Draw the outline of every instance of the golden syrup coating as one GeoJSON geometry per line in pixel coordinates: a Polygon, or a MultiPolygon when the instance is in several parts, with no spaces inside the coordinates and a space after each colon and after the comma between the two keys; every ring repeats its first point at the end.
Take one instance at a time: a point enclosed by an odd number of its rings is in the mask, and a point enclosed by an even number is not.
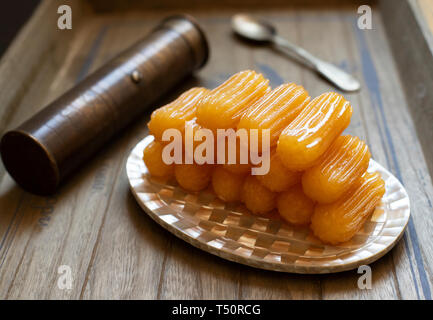
{"type": "Polygon", "coordinates": [[[306,225],[310,224],[311,220],[314,210],[314,202],[309,198],[305,195],[300,184],[292,187],[288,190],[278,194],[277,201],[277,205],[278,211],[282,218],[288,222],[297,225],[306,225]]]}
{"type": "Polygon", "coordinates": [[[164,106],[157,109],[152,113],[150,122],[148,124],[149,132],[154,135],[157,140],[161,141],[163,133],[166,129],[177,129],[183,132],[184,130],[185,122],[194,118],[196,114],[197,103],[210,91],[204,88],[197,87],[189,90],[180,95],[177,99],[164,106]]]}
{"type": "Polygon", "coordinates": [[[275,208],[276,204],[276,196],[277,194],[271,191],[266,188],[253,176],[247,176],[244,181],[242,188],[241,194],[241,198],[247,208],[254,214],[263,214],[267,213],[275,208]]]}
{"type": "MultiPolygon", "coordinates": [[[[238,129],[270,129],[270,147],[275,146],[282,131],[302,110],[306,106],[310,100],[308,93],[303,87],[292,83],[281,85],[273,90],[268,92],[260,99],[253,104],[245,113],[242,117],[238,125],[238,129]]],[[[261,139],[261,130],[259,130],[258,141],[258,146],[262,146],[261,139]]]]}
{"type": "Polygon", "coordinates": [[[270,190],[276,192],[280,192],[288,190],[291,187],[301,182],[302,172],[288,170],[283,164],[277,153],[274,151],[271,155],[269,172],[264,175],[256,175],[256,177],[260,182],[263,185],[270,190]]]}
{"type": "Polygon", "coordinates": [[[254,71],[247,70],[238,73],[234,75],[218,87],[210,91],[200,102],[197,108],[197,113],[198,123],[207,128],[214,130],[219,129],[236,128],[237,124],[247,108],[255,101],[263,96],[269,89],[268,85],[269,81],[259,74],[254,71]]]}
{"type": "Polygon", "coordinates": [[[173,175],[174,171],[174,165],[168,165],[164,163],[162,157],[163,145],[157,141],[152,141],[143,151],[143,160],[149,172],[152,176],[161,177],[167,177],[173,175]]]}
{"type": "Polygon", "coordinates": [[[302,177],[302,184],[305,194],[314,200],[320,203],[331,203],[335,201],[345,193],[359,178],[368,168],[370,157],[370,153],[366,144],[357,137],[347,135],[338,137],[320,159],[316,165],[306,170],[302,177]]]}
{"type": "Polygon", "coordinates": [[[301,171],[313,166],[319,158],[342,132],[349,125],[352,112],[352,106],[339,94],[331,92],[320,95],[312,100],[290,124],[284,129],[279,138],[278,142],[277,151],[284,164],[288,169],[301,171]]]}
{"type": "Polygon", "coordinates": [[[244,177],[245,176],[232,173],[226,170],[221,166],[216,166],[213,171],[212,178],[212,185],[215,192],[218,197],[223,200],[228,202],[241,201],[241,193],[244,177]]]}
{"type": "Polygon", "coordinates": [[[199,191],[205,189],[209,184],[211,180],[212,172],[212,166],[206,164],[202,165],[194,164],[176,164],[174,169],[175,177],[180,186],[185,189],[189,191],[199,191]]]}
{"type": "Polygon", "coordinates": [[[336,244],[350,240],[362,227],[375,208],[380,202],[385,192],[385,184],[378,173],[372,173],[365,172],[353,187],[335,202],[330,204],[317,204],[312,219],[311,228],[314,234],[325,243],[336,244]]]}

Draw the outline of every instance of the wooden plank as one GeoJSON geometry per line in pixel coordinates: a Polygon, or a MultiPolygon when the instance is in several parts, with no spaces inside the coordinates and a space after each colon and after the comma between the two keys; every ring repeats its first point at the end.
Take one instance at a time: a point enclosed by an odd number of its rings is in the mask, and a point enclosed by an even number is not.
{"type": "Polygon", "coordinates": [[[430,176],[433,175],[433,150],[431,147],[431,142],[433,138],[433,127],[431,124],[433,121],[433,93],[431,89],[433,81],[433,33],[428,24],[430,20],[426,21],[425,17],[428,17],[432,7],[424,1],[417,1],[413,0],[401,1],[396,6],[394,1],[384,0],[381,3],[381,9],[383,13],[388,38],[392,47],[394,56],[401,76],[407,98],[408,104],[418,137],[423,147],[424,154],[429,168],[430,176]],[[405,21],[404,25],[400,21],[405,21]]]}
{"type": "MultiPolygon", "coordinates": [[[[388,82],[384,82],[383,97],[389,101],[384,103],[385,110],[392,135],[389,139],[394,139],[394,160],[396,173],[406,186],[411,200],[412,208],[412,216],[404,242],[408,250],[409,257],[413,262],[410,267],[417,291],[417,297],[431,299],[432,281],[432,272],[431,257],[432,245],[427,230],[431,230],[432,220],[432,187],[431,176],[433,168],[431,142],[433,131],[431,124],[433,120],[432,96],[431,91],[427,88],[431,87],[433,70],[433,53],[432,36],[426,26],[414,1],[402,2],[399,6],[395,6],[389,1],[382,1],[381,5],[386,28],[386,35],[393,50],[395,60],[386,61],[385,59],[377,62],[383,66],[378,70],[379,76],[391,68],[399,71],[402,86],[405,90],[408,109],[404,108],[395,109],[394,104],[405,99],[401,90],[397,91],[390,88],[388,82]],[[404,27],[401,23],[402,18],[405,22],[404,27]]],[[[389,79],[391,83],[398,79],[389,79]]],[[[406,271],[401,270],[401,275],[406,271]]]]}
{"type": "Polygon", "coordinates": [[[394,256],[394,262],[396,266],[396,274],[403,298],[412,298],[417,297],[431,299],[431,293],[431,245],[427,229],[432,221],[431,210],[432,184],[427,165],[423,155],[423,150],[416,135],[414,123],[411,119],[404,93],[403,86],[405,79],[400,80],[398,76],[391,76],[398,74],[397,67],[390,54],[380,54],[376,52],[390,52],[384,28],[377,16],[375,22],[377,28],[375,33],[365,33],[358,30],[357,35],[363,63],[363,71],[367,86],[371,116],[379,120],[380,135],[383,142],[386,155],[383,163],[392,171],[405,186],[411,200],[411,218],[408,229],[403,240],[409,262],[408,269],[398,256],[394,256]],[[411,270],[412,286],[409,280],[407,270],[411,270]]]}
{"type": "Polygon", "coordinates": [[[155,299],[157,295],[161,269],[163,264],[165,252],[169,246],[170,235],[159,227],[147,216],[140,209],[129,191],[124,165],[129,151],[138,141],[145,132],[144,121],[139,124],[113,144],[106,156],[101,156],[115,162],[115,170],[106,172],[101,175],[108,182],[100,184],[104,186],[111,182],[112,187],[108,198],[103,202],[104,207],[95,214],[104,216],[98,227],[98,235],[92,251],[90,260],[84,269],[78,269],[79,275],[85,279],[83,283],[77,283],[77,290],[81,289],[80,298],[89,299],[155,299]]]}
{"type": "MultiPolygon", "coordinates": [[[[68,31],[62,31],[57,28],[57,20],[58,16],[57,12],[58,2],[51,0],[41,2],[32,17],[19,33],[0,61],[0,74],[2,74],[0,81],[0,104],[5,107],[0,108],[0,132],[4,131],[11,118],[25,93],[31,86],[37,75],[39,70],[41,60],[45,60],[49,58],[54,60],[59,59],[61,60],[69,48],[68,43],[71,42],[74,32],[68,31]],[[62,45],[58,45],[61,40],[62,45]]],[[[79,1],[71,1],[70,5],[77,17],[75,21],[78,25],[80,22],[80,17],[84,16],[89,9],[79,1]]]]}
{"type": "Polygon", "coordinates": [[[161,271],[160,281],[157,298],[162,299],[239,299],[239,283],[243,267],[234,263],[226,261],[192,247],[179,239],[170,237],[170,249],[166,253],[164,267],[161,271]]]}

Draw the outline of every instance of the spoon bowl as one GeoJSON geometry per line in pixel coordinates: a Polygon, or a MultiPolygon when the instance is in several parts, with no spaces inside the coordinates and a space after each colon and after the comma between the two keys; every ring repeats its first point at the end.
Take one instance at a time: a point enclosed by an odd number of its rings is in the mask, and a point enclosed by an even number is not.
{"type": "Polygon", "coordinates": [[[258,20],[244,14],[238,14],[232,17],[232,27],[236,34],[241,36],[250,40],[262,42],[271,42],[276,34],[276,29],[271,25],[263,21],[258,20]]]}

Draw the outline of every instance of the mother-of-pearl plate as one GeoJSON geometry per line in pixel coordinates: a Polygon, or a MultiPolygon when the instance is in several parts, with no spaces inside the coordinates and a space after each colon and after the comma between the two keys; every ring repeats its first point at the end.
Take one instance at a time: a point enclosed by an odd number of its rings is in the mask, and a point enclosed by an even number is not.
{"type": "Polygon", "coordinates": [[[381,203],[376,209],[364,226],[350,241],[336,246],[326,245],[312,235],[311,231],[307,228],[294,227],[284,222],[275,214],[263,217],[253,215],[241,204],[227,204],[217,198],[210,189],[197,193],[190,193],[179,187],[174,179],[162,180],[151,177],[142,159],[143,149],[153,140],[153,136],[148,136],[134,147],[125,164],[131,190],[141,208],[160,225],[175,235],[196,247],[225,259],[258,268],[284,272],[317,274],[338,272],[356,268],[361,265],[369,264],[380,258],[392,248],[402,236],[410,218],[410,205],[407,193],[401,183],[389,171],[373,160],[370,161],[369,171],[375,171],[380,173],[386,184],[386,192],[381,203]]]}

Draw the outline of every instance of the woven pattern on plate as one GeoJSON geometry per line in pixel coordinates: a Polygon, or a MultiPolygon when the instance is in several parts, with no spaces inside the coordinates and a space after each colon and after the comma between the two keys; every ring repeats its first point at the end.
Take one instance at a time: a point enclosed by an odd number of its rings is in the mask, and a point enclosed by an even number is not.
{"type": "Polygon", "coordinates": [[[148,136],[136,145],[127,160],[126,169],[132,193],[143,210],[159,224],[180,238],[201,249],[226,259],[258,268],[277,271],[300,273],[330,273],[353,269],[360,265],[372,263],[391,249],[402,235],[408,222],[410,214],[409,198],[401,183],[390,173],[375,161],[371,159],[369,171],[378,171],[386,183],[386,192],[381,203],[364,226],[349,242],[336,246],[326,245],[314,237],[308,228],[294,227],[282,221],[275,212],[265,217],[254,216],[241,204],[226,203],[218,199],[209,189],[198,193],[189,193],[178,186],[175,180],[171,179],[166,180],[153,178],[149,174],[142,160],[142,150],[153,140],[153,136],[148,136]]]}

